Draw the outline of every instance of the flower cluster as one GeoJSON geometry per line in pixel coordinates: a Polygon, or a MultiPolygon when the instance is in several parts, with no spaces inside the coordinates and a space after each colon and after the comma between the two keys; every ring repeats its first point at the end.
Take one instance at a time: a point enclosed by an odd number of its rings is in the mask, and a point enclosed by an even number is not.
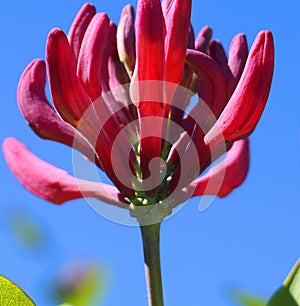
{"type": "Polygon", "coordinates": [[[3,147],[7,162],[13,173],[28,190],[40,197],[57,204],[81,197],[93,197],[109,203],[130,209],[134,214],[139,207],[158,207],[162,219],[175,206],[192,196],[209,194],[224,197],[241,184],[246,177],[249,164],[249,136],[256,126],[265,107],[271,85],[274,61],[274,46],[271,32],[265,30],[258,34],[249,52],[245,35],[237,34],[233,39],[227,56],[221,43],[217,40],[212,40],[212,29],[204,26],[196,37],[190,22],[191,0],[138,0],[135,18],[133,6],[127,5],[123,10],[117,27],[105,13],[98,13],[92,4],[86,3],[78,13],[67,36],[61,29],[55,28],[49,33],[46,49],[46,63],[40,59],[33,60],[24,71],[18,86],[18,101],[20,110],[34,132],[42,138],[59,142],[77,149],[104,171],[116,187],[102,183],[78,179],[36,157],[21,143],[12,137],[5,140],[3,147]],[[53,105],[47,99],[45,94],[46,74],[49,82],[53,105]],[[203,174],[206,169],[224,153],[226,158],[203,174]]]}

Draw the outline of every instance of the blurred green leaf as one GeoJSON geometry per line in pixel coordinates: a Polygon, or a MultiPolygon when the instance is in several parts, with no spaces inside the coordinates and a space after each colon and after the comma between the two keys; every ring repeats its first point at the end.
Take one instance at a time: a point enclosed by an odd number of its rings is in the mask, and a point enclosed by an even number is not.
{"type": "Polygon", "coordinates": [[[99,305],[99,299],[103,292],[104,279],[103,274],[104,274],[97,264],[91,262],[71,261],[64,267],[54,285],[55,291],[55,295],[60,303],[63,303],[60,306],[74,305],[79,306],[95,305],[95,304],[99,305]],[[98,303],[95,303],[96,299],[98,303]]]}
{"type": "Polygon", "coordinates": [[[283,284],[273,295],[267,305],[268,306],[300,306],[300,259],[298,259],[297,263],[296,263],[286,279],[283,284]]]}
{"type": "Polygon", "coordinates": [[[25,292],[12,282],[6,278],[2,276],[0,276],[0,305],[3,306],[11,305],[26,306],[33,306],[35,305],[33,301],[29,298],[25,292]]]}
{"type": "Polygon", "coordinates": [[[4,212],[3,222],[7,227],[9,235],[14,243],[23,250],[33,252],[38,252],[43,251],[48,242],[48,236],[47,238],[44,222],[32,213],[18,207],[14,206],[4,212]]]}
{"type": "Polygon", "coordinates": [[[245,306],[265,306],[266,302],[262,299],[245,292],[241,290],[237,289],[238,290],[233,290],[232,294],[233,300],[238,304],[236,305],[245,306]]]}

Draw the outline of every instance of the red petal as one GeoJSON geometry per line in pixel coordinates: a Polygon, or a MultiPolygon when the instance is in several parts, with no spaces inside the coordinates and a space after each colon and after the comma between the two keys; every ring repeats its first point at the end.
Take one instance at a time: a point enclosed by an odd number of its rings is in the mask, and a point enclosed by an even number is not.
{"type": "Polygon", "coordinates": [[[86,92],[76,74],[76,62],[74,54],[63,31],[59,29],[53,29],[49,34],[47,44],[47,50],[46,54],[48,73],[52,98],[56,108],[64,120],[75,126],[87,109],[92,104],[86,92]]]}
{"type": "Polygon", "coordinates": [[[102,76],[101,72],[103,61],[103,54],[105,49],[108,42],[109,32],[110,31],[109,20],[106,14],[102,13],[99,13],[94,16],[87,29],[85,35],[83,39],[82,44],[80,51],[78,60],[77,75],[84,85],[86,90],[92,101],[93,101],[100,97],[102,92],[101,81],[102,76]]]}
{"type": "Polygon", "coordinates": [[[137,94],[138,99],[131,97],[137,107],[141,121],[140,125],[141,127],[141,139],[140,143],[141,153],[141,166],[144,171],[146,178],[149,174],[148,167],[150,160],[154,157],[160,156],[162,147],[162,141],[160,137],[162,133],[163,127],[161,126],[162,120],[151,124],[149,120],[144,120],[144,117],[152,116],[156,116],[160,118],[164,118],[169,109],[163,105],[162,100],[163,93],[161,83],[157,82],[153,82],[150,84],[140,82],[146,80],[163,81],[164,77],[164,48],[165,24],[160,1],[158,0],[140,0],[137,5],[136,30],[136,61],[135,68],[131,83],[133,91],[137,94]],[[157,137],[147,137],[148,132],[152,130],[154,125],[157,137]],[[153,99],[146,99],[152,94],[153,99]],[[155,99],[156,95],[159,99],[155,99]]]}
{"type": "Polygon", "coordinates": [[[121,103],[124,107],[128,108],[128,106],[133,104],[130,102],[129,87],[130,80],[128,75],[124,66],[121,62],[119,58],[117,48],[115,44],[109,57],[108,62],[109,87],[117,103],[121,103]]]}
{"type": "Polygon", "coordinates": [[[246,137],[253,131],[260,118],[266,104],[271,85],[274,63],[274,48],[272,34],[268,31],[262,31],[257,36],[250,51],[242,76],[231,98],[216,123],[205,137],[205,142],[210,143],[214,141],[218,142],[226,140],[229,141],[246,137]]]}
{"type": "Polygon", "coordinates": [[[168,6],[165,15],[166,26],[167,32],[165,40],[165,51],[166,71],[165,80],[171,82],[175,83],[179,83],[181,79],[183,71],[184,66],[189,34],[190,25],[191,5],[191,0],[173,0],[168,6]]]}
{"type": "Polygon", "coordinates": [[[96,9],[92,4],[88,3],[87,3],[82,6],[82,7],[77,14],[70,28],[68,35],[68,39],[70,43],[71,48],[72,48],[76,58],[78,58],[83,38],[87,29],[89,24],[96,13],[96,9]]]}
{"type": "Polygon", "coordinates": [[[231,82],[232,78],[232,74],[229,68],[228,63],[227,56],[225,51],[221,43],[217,40],[212,40],[209,45],[208,54],[218,63],[222,70],[227,81],[227,85],[228,84],[231,82]]]}
{"type": "Polygon", "coordinates": [[[87,181],[78,179],[70,175],[65,171],[43,161],[29,151],[24,144],[13,138],[7,138],[3,144],[3,149],[6,160],[11,170],[23,186],[36,195],[55,204],[61,204],[67,201],[84,197],[93,197],[111,204],[113,204],[124,207],[124,204],[121,195],[115,187],[101,183],[87,181]]]}
{"type": "Polygon", "coordinates": [[[207,53],[208,48],[210,41],[212,37],[212,29],[208,26],[204,26],[200,31],[195,41],[195,49],[204,53],[207,53]]]}
{"type": "Polygon", "coordinates": [[[230,46],[229,50],[229,54],[228,65],[230,69],[232,76],[232,78],[229,84],[229,94],[231,95],[235,89],[238,83],[244,69],[248,55],[248,47],[246,37],[244,34],[237,34],[233,39],[230,46]]]}
{"type": "Polygon", "coordinates": [[[194,30],[192,25],[190,24],[189,28],[188,43],[187,48],[190,49],[195,49],[195,35],[194,30]]]}
{"type": "Polygon", "coordinates": [[[134,8],[130,5],[126,5],[123,9],[121,15],[117,31],[117,42],[118,52],[120,60],[126,68],[129,75],[131,76],[134,70],[136,57],[135,52],[135,43],[134,20],[134,8]]]}
{"type": "Polygon", "coordinates": [[[18,87],[18,102],[20,110],[34,132],[42,138],[57,141],[72,147],[74,147],[83,153],[92,160],[94,159],[94,153],[87,142],[75,129],[60,118],[57,113],[50,104],[47,99],[44,91],[46,80],[46,72],[45,63],[41,60],[36,59],[30,63],[22,75],[18,87]],[[75,135],[76,137],[76,141],[74,141],[75,135]]]}
{"type": "Polygon", "coordinates": [[[193,196],[208,195],[218,195],[219,197],[223,197],[227,195],[232,191],[243,183],[246,178],[248,172],[250,159],[249,152],[249,139],[243,139],[235,142],[232,147],[228,152],[224,160],[214,166],[210,169],[208,173],[191,183],[191,185],[187,188],[195,188],[193,196]]]}
{"type": "Polygon", "coordinates": [[[216,117],[218,117],[225,105],[227,101],[227,95],[228,91],[226,81],[223,72],[217,63],[209,56],[201,52],[194,50],[187,50],[187,61],[190,66],[199,77],[201,83],[201,74],[205,73],[211,81],[213,88],[213,95],[212,104],[208,106],[216,117]]]}
{"type": "Polygon", "coordinates": [[[109,72],[109,58],[112,53],[114,50],[116,44],[117,26],[112,22],[110,22],[109,29],[108,37],[106,46],[103,51],[103,54],[101,68],[101,76],[102,88],[103,92],[106,92],[110,90],[109,81],[110,77],[109,72]]]}
{"type": "Polygon", "coordinates": [[[136,28],[136,64],[133,77],[134,81],[151,80],[163,80],[164,68],[164,48],[165,28],[165,24],[160,2],[159,0],[140,0],[137,5],[136,28]]]}

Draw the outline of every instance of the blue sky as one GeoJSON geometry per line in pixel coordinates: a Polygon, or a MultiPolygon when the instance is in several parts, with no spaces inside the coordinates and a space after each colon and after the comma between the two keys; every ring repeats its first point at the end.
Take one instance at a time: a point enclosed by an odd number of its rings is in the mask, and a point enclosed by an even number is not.
{"type": "MultiPolygon", "coordinates": [[[[214,306],[233,305],[228,297],[228,290],[234,286],[267,297],[279,286],[294,263],[300,255],[300,222],[299,180],[300,176],[300,90],[300,37],[299,0],[289,0],[281,2],[254,0],[250,2],[232,1],[205,1],[194,0],[193,5],[192,21],[196,32],[206,23],[214,29],[214,38],[221,40],[227,50],[233,36],[240,31],[247,34],[249,46],[260,29],[268,29],[273,32],[275,43],[275,66],[274,79],[268,104],[259,124],[251,137],[251,168],[246,182],[226,198],[215,200],[207,211],[200,213],[198,209],[199,198],[192,200],[177,214],[162,224],[161,244],[165,305],[214,306]]],[[[146,296],[140,236],[138,228],[116,224],[99,216],[82,200],[73,201],[62,206],[56,206],[33,196],[20,185],[8,169],[0,152],[0,274],[5,275],[24,288],[38,305],[50,306],[45,293],[46,280],[66,261],[73,258],[84,258],[99,261],[105,268],[108,280],[103,306],[146,305],[146,296]],[[35,254],[16,245],[6,223],[7,212],[11,209],[20,210],[33,216],[46,232],[47,245],[41,253],[35,254]]],[[[24,142],[38,156],[72,173],[71,150],[61,145],[40,139],[28,128],[17,107],[16,98],[16,88],[20,75],[30,61],[37,57],[44,58],[45,43],[49,31],[54,27],[60,27],[66,32],[83,1],[39,1],[33,0],[24,2],[2,3],[0,12],[1,42],[0,55],[0,94],[1,116],[0,141],[11,135],[24,142]]],[[[128,1],[115,0],[111,1],[95,1],[98,11],[106,11],[113,21],[118,22],[121,9],[128,1]]]]}

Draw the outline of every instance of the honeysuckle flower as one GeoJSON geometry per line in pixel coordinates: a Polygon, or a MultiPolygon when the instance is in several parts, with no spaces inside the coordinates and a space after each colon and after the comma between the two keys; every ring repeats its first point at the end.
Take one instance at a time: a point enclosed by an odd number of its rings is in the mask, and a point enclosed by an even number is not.
{"type": "Polygon", "coordinates": [[[266,104],[272,80],[274,60],[274,46],[271,32],[266,30],[259,32],[249,52],[245,35],[239,33],[233,38],[228,57],[220,41],[212,40],[212,29],[205,25],[195,38],[190,22],[191,0],[139,0],[137,4],[135,23],[133,6],[128,5],[123,9],[118,27],[113,23],[105,13],[98,13],[92,4],[86,3],[78,13],[67,36],[61,29],[56,28],[49,33],[46,49],[46,63],[40,59],[33,60],[22,74],[18,88],[18,103],[21,112],[34,132],[42,138],[59,142],[77,149],[106,173],[115,186],[79,179],[39,159],[15,138],[6,138],[3,148],[7,163],[20,182],[30,191],[40,197],[56,204],[83,197],[93,197],[114,205],[129,209],[133,215],[140,217],[139,207],[148,207],[146,214],[157,214],[159,221],[172,211],[173,207],[192,196],[210,195],[225,196],[242,184],[247,175],[249,164],[249,136],[257,125],[266,104]],[[48,100],[45,94],[46,74],[48,78],[53,105],[48,100]],[[226,157],[203,175],[204,171],[224,153],[226,157]],[[190,102],[194,92],[199,100],[195,103],[190,102]]]}

